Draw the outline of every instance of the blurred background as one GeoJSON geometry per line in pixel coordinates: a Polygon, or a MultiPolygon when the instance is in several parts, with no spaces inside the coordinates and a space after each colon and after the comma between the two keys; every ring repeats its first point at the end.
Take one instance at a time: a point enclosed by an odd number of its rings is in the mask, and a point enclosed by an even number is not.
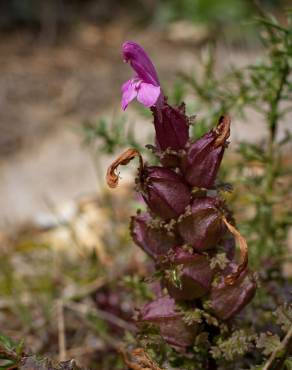
{"type": "MultiPolygon", "coordinates": [[[[287,102],[282,102],[285,110],[275,136],[269,134],[269,127],[260,109],[254,109],[251,103],[266,89],[261,84],[262,76],[245,76],[246,66],[261,66],[261,60],[269,54],[261,40],[262,35],[254,20],[270,12],[280,24],[287,25],[285,11],[291,4],[289,0],[92,0],[0,0],[0,248],[1,252],[0,289],[0,330],[16,340],[24,338],[30,350],[63,359],[75,357],[80,363],[95,369],[122,368],[115,353],[122,332],[132,330],[129,320],[134,304],[150,296],[140,279],[147,268],[144,255],[131,245],[128,229],[128,218],[136,210],[138,201],[133,201],[132,174],[123,169],[123,186],[112,193],[106,190],[104,179],[106,168],[116,154],[130,145],[139,147],[151,142],[152,133],[151,116],[135,103],[123,114],[120,108],[120,85],[133,74],[129,67],[122,62],[120,52],[122,41],[133,40],[143,45],[156,65],[163,87],[172,103],[186,100],[188,113],[197,115],[199,124],[194,136],[214,125],[219,114],[227,108],[233,119],[231,141],[222,175],[223,180],[234,182],[235,192],[229,199],[245,235],[255,247],[255,257],[262,253],[256,245],[267,246],[265,257],[279,253],[275,247],[276,239],[288,255],[291,212],[290,173],[286,171],[276,187],[281,192],[271,200],[267,195],[273,192],[274,187],[265,183],[269,169],[265,155],[267,143],[282,143],[281,160],[288,168],[291,164],[291,146],[289,126],[291,115],[287,102]],[[114,287],[122,274],[124,290],[114,287]],[[276,212],[277,232],[271,218],[271,209],[276,212]],[[105,317],[103,309],[111,314],[105,317]],[[254,95],[248,95],[249,87],[254,95]]],[[[285,274],[291,277],[291,262],[285,260],[285,274]]],[[[269,97],[255,103],[262,108],[269,104],[269,97]]],[[[278,38],[273,45],[278,48],[278,38]]]]}

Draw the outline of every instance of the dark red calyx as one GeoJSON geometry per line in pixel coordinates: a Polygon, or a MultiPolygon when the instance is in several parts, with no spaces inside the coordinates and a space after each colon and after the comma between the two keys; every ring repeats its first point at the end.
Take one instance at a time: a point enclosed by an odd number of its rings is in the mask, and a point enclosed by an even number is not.
{"type": "Polygon", "coordinates": [[[171,273],[165,280],[165,285],[167,288],[170,295],[177,300],[191,300],[199,298],[205,295],[210,289],[213,276],[213,273],[210,267],[209,260],[207,256],[195,253],[193,254],[180,247],[176,249],[170,258],[172,266],[174,269],[178,266],[177,272],[178,276],[177,275],[178,282],[172,280],[171,273]]]}
{"type": "Polygon", "coordinates": [[[214,187],[215,180],[218,172],[230,132],[230,118],[227,116],[222,116],[219,120],[217,127],[213,129],[191,144],[189,146],[186,151],[186,155],[182,161],[182,171],[187,182],[193,186],[205,188],[210,188],[214,187]]]}
{"type": "Polygon", "coordinates": [[[143,170],[139,173],[138,183],[140,186],[140,190],[145,201],[149,208],[155,215],[160,217],[165,220],[175,218],[182,214],[189,203],[191,198],[191,193],[189,187],[184,182],[182,177],[172,170],[163,167],[151,166],[150,167],[144,166],[143,170]]]}
{"type": "Polygon", "coordinates": [[[161,106],[153,107],[152,110],[154,118],[154,123],[156,135],[156,145],[158,150],[165,151],[166,149],[179,150],[184,148],[189,138],[189,122],[187,117],[185,114],[185,108],[184,104],[178,107],[173,107],[164,101],[161,106]]]}
{"type": "Polygon", "coordinates": [[[141,321],[145,321],[150,322],[158,327],[161,335],[168,344],[175,346],[184,348],[192,345],[198,329],[198,326],[188,326],[183,320],[182,314],[176,310],[175,301],[174,299],[168,296],[164,296],[144,305],[140,312],[140,317],[141,321]]]}
{"type": "Polygon", "coordinates": [[[180,244],[177,236],[172,232],[165,229],[161,227],[155,227],[150,225],[151,218],[148,213],[144,213],[136,216],[132,217],[130,226],[131,232],[132,237],[135,243],[142,249],[151,257],[156,260],[160,257],[166,255],[168,251],[180,244]]]}
{"type": "Polygon", "coordinates": [[[195,250],[200,251],[215,248],[222,237],[225,230],[220,209],[219,210],[220,203],[218,199],[209,197],[195,198],[190,208],[181,218],[178,223],[178,229],[179,233],[186,243],[192,246],[195,250]]]}
{"type": "Polygon", "coordinates": [[[220,277],[220,281],[215,284],[212,287],[210,295],[210,304],[212,313],[217,317],[222,320],[227,320],[231,318],[238,313],[250,302],[254,295],[256,290],[256,283],[253,275],[249,273],[247,269],[242,272],[236,281],[233,285],[226,284],[224,277],[236,270],[237,267],[234,263],[229,265],[224,275],[220,277]]]}

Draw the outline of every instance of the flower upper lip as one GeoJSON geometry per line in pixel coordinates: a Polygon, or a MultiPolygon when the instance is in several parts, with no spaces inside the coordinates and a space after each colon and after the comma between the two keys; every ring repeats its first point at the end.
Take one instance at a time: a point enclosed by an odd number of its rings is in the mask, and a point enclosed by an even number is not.
{"type": "Polygon", "coordinates": [[[142,79],[144,82],[153,84],[155,86],[160,86],[160,84],[156,70],[151,60],[143,48],[138,44],[132,41],[125,41],[122,46],[122,52],[123,58],[126,63],[130,63],[131,66],[135,71],[137,73],[137,77],[142,79]]]}

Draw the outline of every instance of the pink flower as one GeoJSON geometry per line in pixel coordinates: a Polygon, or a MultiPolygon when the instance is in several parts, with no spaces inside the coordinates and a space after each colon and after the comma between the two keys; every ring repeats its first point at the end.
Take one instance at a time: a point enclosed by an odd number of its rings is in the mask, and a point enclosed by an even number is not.
{"type": "Polygon", "coordinates": [[[122,47],[122,55],[125,62],[129,63],[136,73],[136,75],[131,79],[125,82],[122,86],[122,109],[125,110],[130,102],[136,98],[142,104],[147,107],[151,107],[155,105],[161,94],[161,89],[157,73],[153,64],[143,48],[136,43],[131,41],[126,41],[122,47]]]}

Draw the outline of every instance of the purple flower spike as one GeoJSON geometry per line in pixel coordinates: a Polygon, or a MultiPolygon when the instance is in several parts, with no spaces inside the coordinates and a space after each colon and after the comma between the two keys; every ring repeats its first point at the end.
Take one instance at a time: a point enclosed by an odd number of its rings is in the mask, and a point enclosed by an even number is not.
{"type": "Polygon", "coordinates": [[[127,41],[122,45],[122,55],[125,62],[129,63],[136,73],[135,77],[129,80],[122,85],[122,109],[125,110],[130,102],[136,98],[142,104],[147,107],[151,107],[155,105],[159,98],[161,91],[159,80],[154,66],[144,49],[135,42],[127,41]]]}

